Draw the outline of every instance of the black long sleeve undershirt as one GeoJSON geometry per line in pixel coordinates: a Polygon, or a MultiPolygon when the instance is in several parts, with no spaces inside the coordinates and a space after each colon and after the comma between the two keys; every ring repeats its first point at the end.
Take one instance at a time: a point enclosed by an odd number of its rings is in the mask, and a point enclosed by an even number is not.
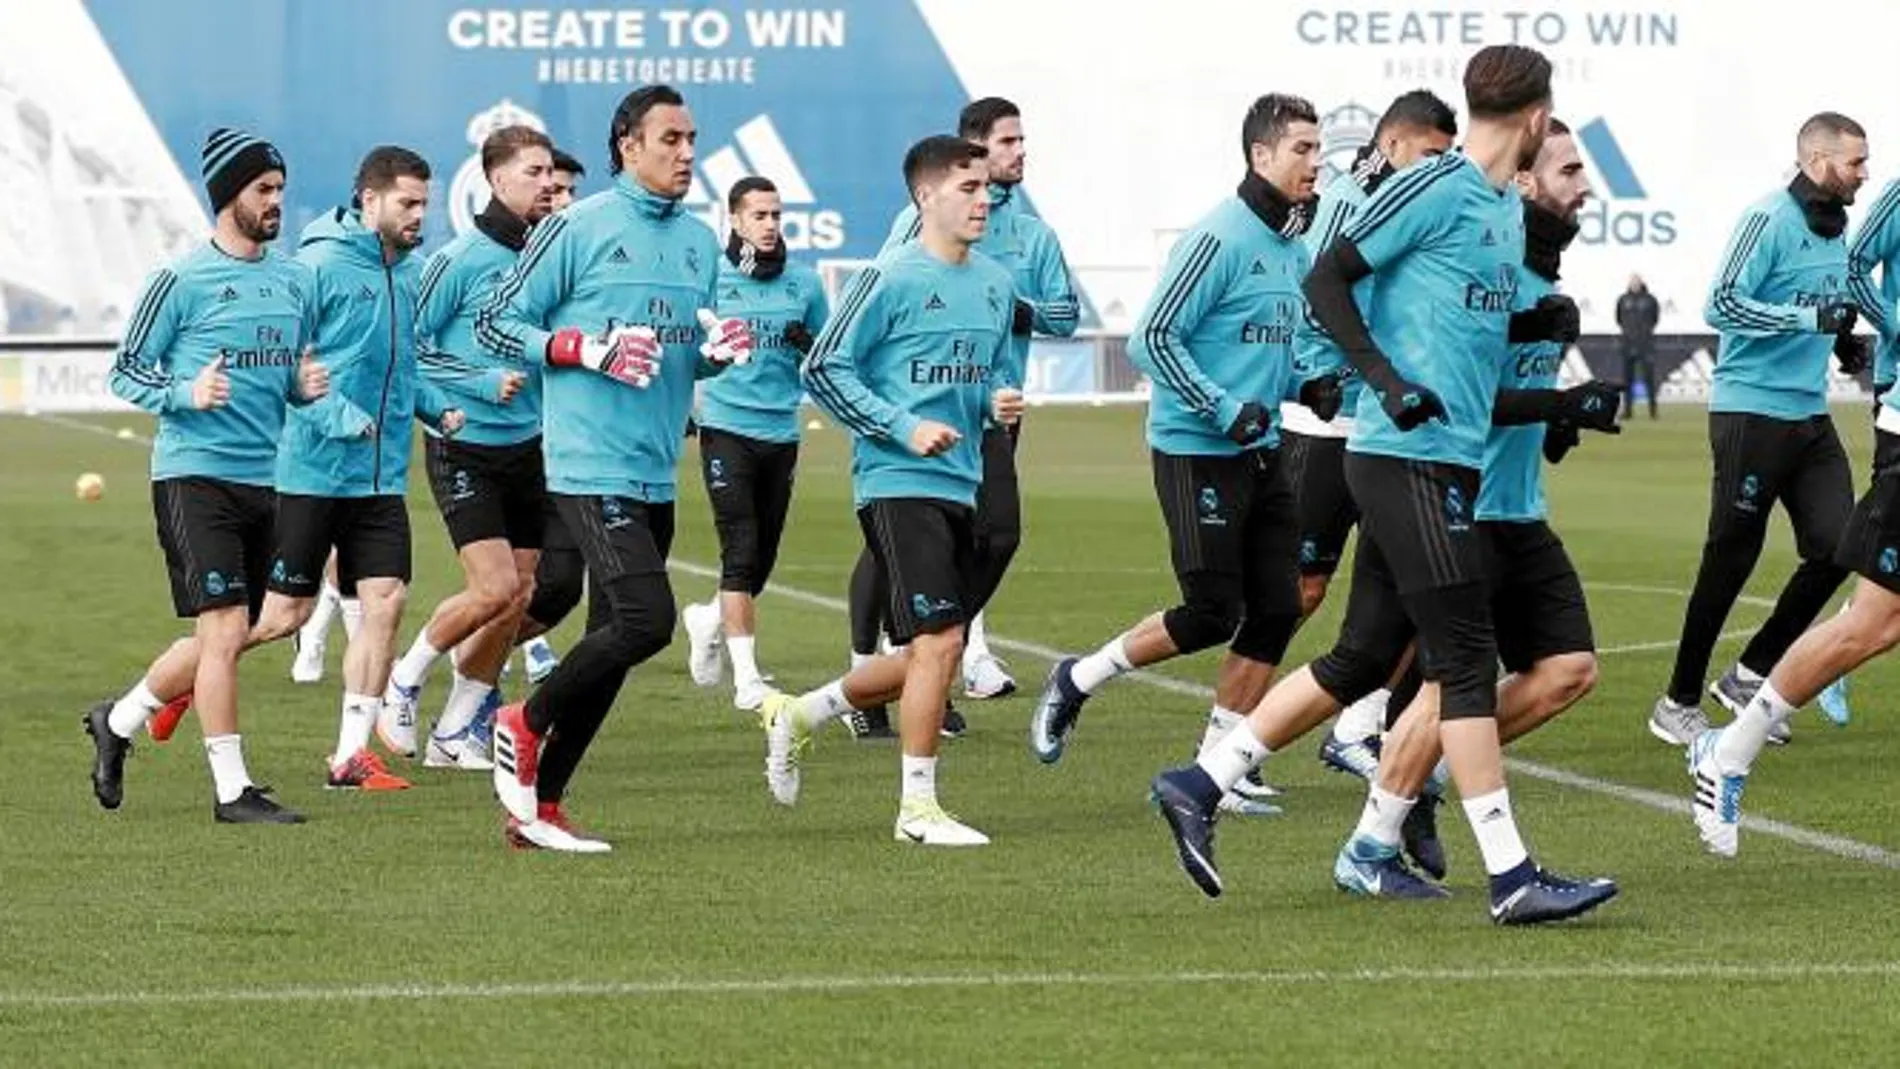
{"type": "Polygon", "coordinates": [[[1313,316],[1337,344],[1347,360],[1359,373],[1364,381],[1383,395],[1399,378],[1390,361],[1377,346],[1352,295],[1352,287],[1358,281],[1372,274],[1372,269],[1351,240],[1341,237],[1331,242],[1315,261],[1303,285],[1303,290],[1313,316]]]}

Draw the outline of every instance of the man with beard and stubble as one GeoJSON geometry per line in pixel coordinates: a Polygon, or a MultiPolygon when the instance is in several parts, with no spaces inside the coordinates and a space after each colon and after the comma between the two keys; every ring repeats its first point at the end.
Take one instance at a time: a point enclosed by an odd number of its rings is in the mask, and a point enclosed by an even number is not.
{"type": "MultiPolygon", "coordinates": [[[[1493,411],[1494,425],[1487,438],[1476,513],[1478,532],[1490,542],[1492,609],[1499,659],[1508,675],[1498,685],[1497,718],[1501,745],[1530,732],[1581,700],[1595,685],[1596,667],[1593,636],[1581,579],[1549,522],[1543,482],[1543,463],[1556,463],[1578,444],[1580,428],[1615,433],[1616,390],[1598,382],[1581,389],[1587,422],[1541,422],[1541,408],[1555,404],[1559,369],[1578,328],[1574,307],[1544,302],[1557,288],[1562,254],[1578,233],[1577,215],[1591,192],[1582,160],[1569,127],[1553,117],[1535,164],[1517,177],[1523,204],[1525,255],[1517,302],[1530,313],[1513,316],[1512,341],[1493,411]],[[1537,422],[1521,422],[1512,412],[1540,417],[1537,422]]],[[[1430,877],[1442,880],[1447,868],[1430,814],[1441,801],[1432,774],[1441,757],[1439,710],[1414,701],[1390,728],[1360,823],[1335,860],[1334,879],[1344,891],[1364,895],[1430,894],[1398,858],[1400,842],[1430,877]]]]}
{"type": "Polygon", "coordinates": [[[237,662],[264,601],[273,545],[275,460],[288,407],[308,404],[328,392],[328,372],[313,356],[315,282],[308,267],[267,248],[280,232],[286,166],[269,142],[223,127],[211,134],[202,153],[202,174],[216,225],[211,240],[151,275],[131,316],[109,380],[115,395],[158,417],[151,465],[153,506],[176,613],[194,621],[194,634],[173,643],[123,697],[94,706],[84,721],[95,747],[91,777],[96,800],[109,811],[122,805],[124,764],[133,737],[162,707],[195,698],[214,782],[214,818],[221,823],[301,823],[303,818],[253,784],[245,764],[238,731],[237,662]]]}
{"type": "MultiPolygon", "coordinates": [[[[1660,740],[1687,747],[1710,726],[1699,703],[1710,659],[1725,620],[1760,556],[1773,506],[1780,501],[1788,512],[1801,562],[1735,665],[1709,687],[1709,693],[1734,715],[1747,706],[1763,678],[1816,617],[1849,572],[1834,557],[1854,504],[1850,465],[1828,411],[1828,362],[1831,353],[1847,375],[1859,374],[1869,363],[1867,340],[1852,333],[1859,315],[1848,282],[1847,207],[1867,177],[1868,144],[1863,127],[1845,115],[1825,111],[1805,121],[1795,140],[1799,171],[1790,183],[1751,206],[1734,232],[1706,304],[1705,319],[1721,333],[1708,416],[1714,471],[1707,533],[1667,692],[1654,705],[1647,726],[1660,740]]],[[[1785,743],[1791,734],[1786,718],[1773,722],[1769,742],[1785,743]]]]}
{"type": "MultiPolygon", "coordinates": [[[[1320,145],[1316,111],[1304,98],[1271,93],[1256,100],[1245,115],[1239,137],[1246,169],[1238,189],[1179,239],[1130,340],[1129,356],[1154,382],[1147,423],[1155,489],[1168,535],[1181,604],[1143,619],[1086,657],[1064,659],[1054,666],[1031,718],[1030,745],[1042,763],[1058,762],[1086,701],[1114,678],[1138,669],[1226,644],[1201,748],[1217,740],[1265,695],[1301,616],[1297,562],[1299,518],[1279,447],[1279,404],[1295,396],[1322,421],[1335,417],[1340,402],[1341,378],[1331,371],[1302,384],[1295,379],[1293,339],[1306,307],[1300,288],[1312,260],[1301,239],[1311,221],[1320,145]]],[[[1277,807],[1229,787],[1215,800],[1226,810],[1273,814],[1277,807]]]]}
{"type": "Polygon", "coordinates": [[[425,451],[431,489],[464,573],[463,589],[438,605],[392,673],[386,703],[407,721],[401,742],[415,748],[415,713],[426,674],[441,650],[456,648],[454,681],[443,709],[431,729],[423,756],[426,766],[487,770],[499,677],[534,585],[547,501],[541,449],[541,371],[525,362],[491,353],[476,339],[475,320],[526,244],[532,227],[551,212],[552,144],[542,132],[518,124],[495,131],[482,143],[481,158],[492,195],[469,230],[432,254],[423,272],[416,328],[427,379],[462,393],[468,423],[454,439],[430,436],[425,451]]]}

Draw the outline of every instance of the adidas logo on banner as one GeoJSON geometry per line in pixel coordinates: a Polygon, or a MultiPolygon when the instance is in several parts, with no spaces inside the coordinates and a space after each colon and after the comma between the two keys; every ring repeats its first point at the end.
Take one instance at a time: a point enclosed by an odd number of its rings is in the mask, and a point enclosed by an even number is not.
{"type": "Polygon", "coordinates": [[[778,188],[785,210],[780,221],[787,250],[834,250],[842,247],[846,241],[845,222],[840,211],[819,209],[817,196],[768,115],[761,114],[740,125],[733,131],[732,142],[702,154],[684,203],[717,232],[725,231],[727,191],[741,179],[755,174],[771,180],[778,188]]]}
{"type": "Polygon", "coordinates": [[[609,263],[624,264],[628,263],[630,259],[625,251],[623,247],[617,245],[609,258],[609,263]]]}
{"type": "Polygon", "coordinates": [[[1691,400],[1702,401],[1708,399],[1712,387],[1714,363],[1711,353],[1704,349],[1697,349],[1670,372],[1658,389],[1659,399],[1691,400]]]}
{"type": "Polygon", "coordinates": [[[1573,345],[1567,348],[1558,370],[1558,388],[1567,388],[1594,380],[1594,375],[1580,350],[1573,345]]]}
{"type": "Polygon", "coordinates": [[[927,311],[935,311],[945,309],[945,304],[936,293],[932,293],[923,307],[927,311]]]}

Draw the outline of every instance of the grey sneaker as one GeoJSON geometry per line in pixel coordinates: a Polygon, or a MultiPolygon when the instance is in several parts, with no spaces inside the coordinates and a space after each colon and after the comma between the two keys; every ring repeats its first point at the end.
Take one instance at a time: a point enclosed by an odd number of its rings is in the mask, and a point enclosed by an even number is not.
{"type": "Polygon", "coordinates": [[[1732,715],[1739,716],[1752,700],[1761,685],[1761,681],[1747,682],[1739,678],[1736,666],[1731,666],[1722,676],[1709,687],[1709,694],[1732,715]]]}
{"type": "Polygon", "coordinates": [[[1665,696],[1658,699],[1648,721],[1648,729],[1656,738],[1673,745],[1688,746],[1703,732],[1708,730],[1710,725],[1706,716],[1697,705],[1681,705],[1665,696]]]}
{"type": "MultiPolygon", "coordinates": [[[[1731,667],[1709,689],[1711,695],[1734,716],[1739,717],[1760,689],[1761,681],[1747,682],[1740,678],[1735,667],[1731,667]]],[[[1792,739],[1792,726],[1788,719],[1783,719],[1772,726],[1767,736],[1767,742],[1774,745],[1787,745],[1792,739]]]]}

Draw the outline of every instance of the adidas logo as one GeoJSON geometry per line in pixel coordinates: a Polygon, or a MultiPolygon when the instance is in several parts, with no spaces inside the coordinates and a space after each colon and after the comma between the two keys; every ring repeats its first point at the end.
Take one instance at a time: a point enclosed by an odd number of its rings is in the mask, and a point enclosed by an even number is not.
{"type": "Polygon", "coordinates": [[[227,303],[238,299],[238,292],[232,287],[227,285],[221,292],[218,299],[222,303],[227,303]]]}
{"type": "Polygon", "coordinates": [[[372,289],[366,284],[359,289],[358,298],[367,300],[374,299],[376,295],[372,289]]]}
{"type": "Polygon", "coordinates": [[[926,311],[935,311],[945,309],[945,304],[934,291],[923,306],[926,311]]]}
{"type": "Polygon", "coordinates": [[[1659,399],[1706,400],[1712,387],[1714,364],[1712,353],[1704,349],[1698,349],[1674,368],[1658,388],[1659,399]]]}
{"type": "Polygon", "coordinates": [[[738,301],[742,299],[739,289],[735,286],[728,289],[724,295],[724,299],[731,301],[738,301]]]}
{"type": "Polygon", "coordinates": [[[1266,269],[1260,260],[1256,258],[1253,262],[1250,272],[1251,275],[1261,275],[1266,273],[1266,269]]]}
{"type": "Polygon", "coordinates": [[[1497,239],[1492,228],[1487,227],[1484,232],[1481,244],[1486,247],[1496,246],[1497,239]]]}
{"type": "Polygon", "coordinates": [[[718,147],[702,155],[683,203],[718,233],[726,228],[726,200],[729,189],[741,179],[754,174],[770,179],[777,186],[785,208],[781,220],[783,239],[788,250],[835,250],[845,245],[845,220],[839,211],[819,209],[816,194],[768,115],[761,113],[733,130],[732,143],[718,147]]]}
{"type": "Polygon", "coordinates": [[[625,264],[630,262],[630,258],[622,246],[617,245],[609,258],[609,263],[620,264],[625,264]]]}

